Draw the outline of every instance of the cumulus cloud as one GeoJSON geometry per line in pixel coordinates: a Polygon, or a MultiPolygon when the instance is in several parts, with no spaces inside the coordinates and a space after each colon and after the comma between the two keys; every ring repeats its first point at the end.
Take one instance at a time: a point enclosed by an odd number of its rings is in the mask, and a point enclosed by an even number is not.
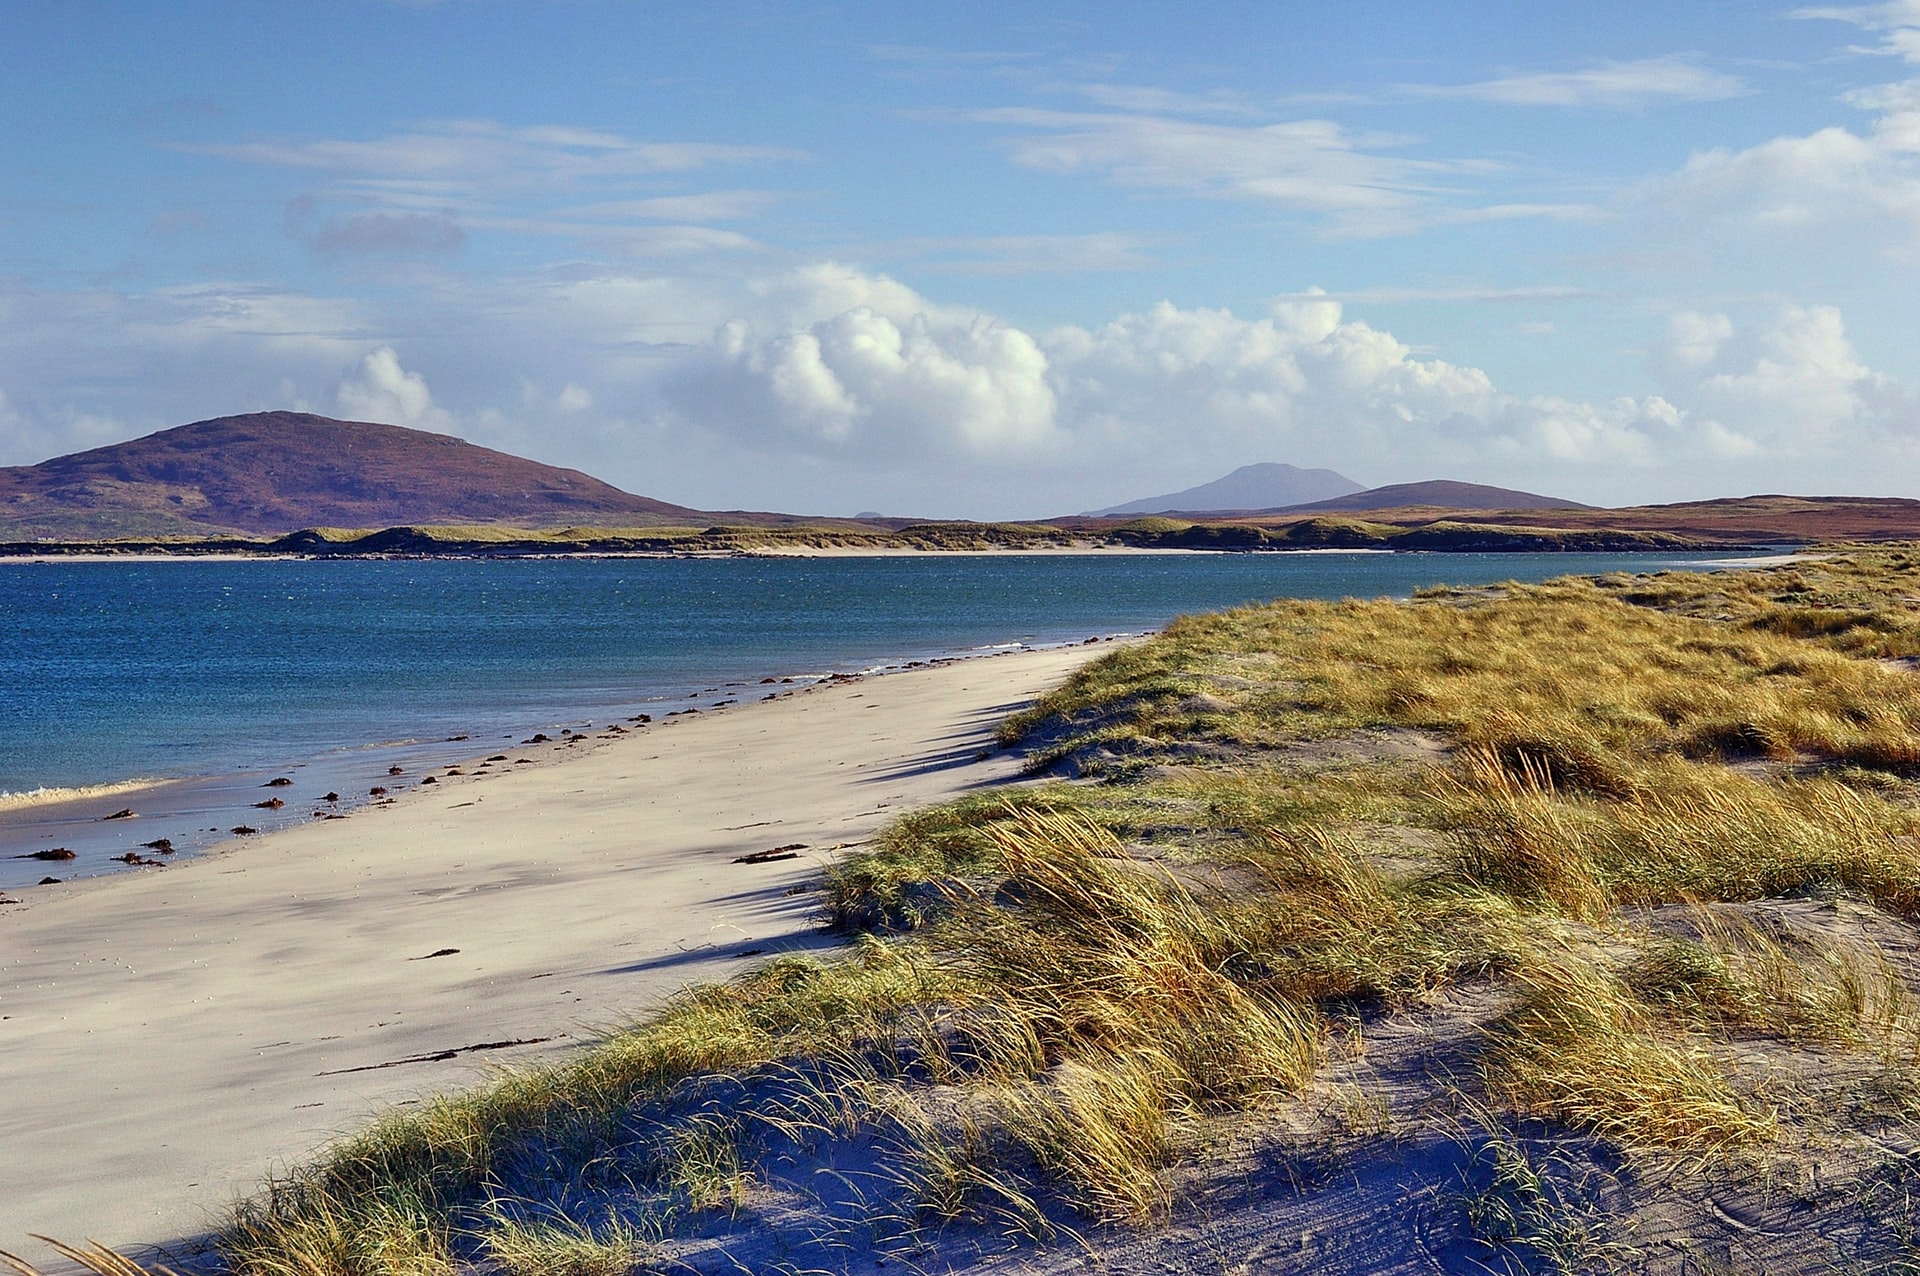
{"type": "Polygon", "coordinates": [[[1898,382],[1865,366],[1848,338],[1841,312],[1833,306],[1787,306],[1744,332],[1726,315],[1682,312],[1671,318],[1667,346],[1670,368],[1680,370],[1682,389],[1703,424],[1747,441],[1750,452],[1781,458],[1814,456],[1841,448],[1881,449],[1890,444],[1906,447],[1920,440],[1920,402],[1898,382]]]}
{"type": "Polygon", "coordinates": [[[1907,261],[1920,252],[1920,80],[1850,91],[1844,100],[1873,116],[1864,129],[1831,126],[1803,135],[1783,135],[1744,149],[1716,148],[1694,153],[1679,171],[1649,180],[1627,199],[1657,215],[1659,225],[1695,233],[1703,227],[1740,236],[1736,242],[1768,242],[1789,234],[1802,258],[1836,246],[1851,260],[1874,239],[1823,240],[1807,235],[1811,228],[1843,225],[1877,237],[1881,252],[1907,261]]]}
{"type": "Polygon", "coordinates": [[[1032,335],[980,313],[926,305],[909,290],[885,278],[870,279],[842,269],[816,267],[775,290],[779,306],[799,312],[830,310],[797,325],[760,329],[740,319],[724,324],[694,369],[675,379],[668,393],[678,409],[704,426],[747,431],[752,437],[807,448],[821,445],[870,457],[957,455],[1002,460],[1045,450],[1059,441],[1045,355],[1032,335]],[[855,301],[843,309],[824,298],[855,301]]]}
{"type": "Polygon", "coordinates": [[[343,418],[427,429],[444,430],[452,424],[449,414],[435,406],[427,384],[421,375],[404,369],[392,346],[382,346],[368,353],[362,360],[355,373],[341,382],[335,395],[343,418]]]}
{"type": "MultiPolygon", "coordinates": [[[[1866,115],[1864,120],[1776,136],[1748,147],[1717,147],[1695,151],[1678,170],[1650,178],[1629,189],[1620,200],[1620,212],[1639,217],[1642,235],[1662,248],[1656,255],[1669,275],[1703,269],[1745,289],[1759,270],[1781,292],[1830,287],[1835,281],[1856,280],[1864,260],[1908,266],[1920,259],[1920,78],[1849,89],[1839,99],[1866,115]]],[[[1920,0],[1899,0],[1895,3],[1798,9],[1791,16],[1841,22],[1876,35],[1879,43],[1852,51],[1920,63],[1920,0]]]]}
{"type": "Polygon", "coordinates": [[[1750,91],[1741,79],[1700,66],[1698,59],[1680,54],[1620,62],[1607,62],[1581,71],[1521,74],[1461,85],[1413,85],[1407,90],[1419,96],[1483,101],[1510,105],[1612,108],[1639,107],[1661,102],[1716,101],[1744,95],[1750,91]]]}
{"type": "Polygon", "coordinates": [[[1685,370],[1698,369],[1712,362],[1733,332],[1732,320],[1722,314],[1705,314],[1694,311],[1680,311],[1670,316],[1665,351],[1671,364],[1685,370]]]}
{"type": "Polygon", "coordinates": [[[668,389],[676,419],[709,433],[862,464],[915,459],[932,466],[960,464],[976,473],[1061,472],[1090,464],[1149,478],[1173,461],[1188,472],[1270,455],[1352,466],[1354,457],[1393,458],[1395,464],[1472,472],[1487,460],[1646,465],[1684,455],[1725,455],[1745,448],[1722,427],[1704,427],[1666,399],[1624,397],[1602,404],[1503,393],[1483,371],[1417,355],[1392,335],[1344,315],[1340,302],[1321,293],[1284,299],[1259,318],[1165,304],[1091,328],[1071,326],[1033,335],[978,311],[935,306],[893,280],[824,266],[791,276],[771,292],[802,321],[789,325],[728,322],[668,389]]]}
{"type": "Polygon", "coordinates": [[[237,286],[140,294],[31,294],[0,283],[0,324],[23,338],[0,349],[0,460],[20,463],[202,417],[280,406],[456,433],[691,505],[832,511],[871,508],[954,516],[1024,516],[1091,506],[1212,477],[1255,459],[1334,466],[1371,482],[1454,476],[1597,498],[1599,485],[1642,498],[1653,487],[1702,496],[1748,476],[1765,485],[1886,490],[1887,458],[1920,451],[1920,408],[1911,389],[1865,365],[1834,308],[1790,305],[1760,317],[1683,310],[1670,316],[1649,364],[1659,391],[1602,399],[1512,392],[1485,370],[1416,350],[1323,292],[1287,294],[1253,314],[1164,303],[1093,324],[1033,330],[981,309],[941,303],[882,273],[825,263],[732,279],[719,291],[705,277],[601,270],[548,278],[521,294],[475,292],[460,301],[471,322],[454,337],[382,338],[425,326],[399,313],[370,318],[335,302],[237,286]]]}
{"type": "Polygon", "coordinates": [[[1276,302],[1265,317],[1247,320],[1226,311],[1181,309],[1166,303],[1093,330],[1069,328],[1050,335],[1048,348],[1060,373],[1062,402],[1076,428],[1145,455],[1166,446],[1166,421],[1182,421],[1182,440],[1219,455],[1309,454],[1320,457],[1366,455],[1456,467],[1477,455],[1639,463],[1687,444],[1683,419],[1664,401],[1623,398],[1602,406],[1501,392],[1484,371],[1417,355],[1390,334],[1345,316],[1337,300],[1312,296],[1276,302]]]}

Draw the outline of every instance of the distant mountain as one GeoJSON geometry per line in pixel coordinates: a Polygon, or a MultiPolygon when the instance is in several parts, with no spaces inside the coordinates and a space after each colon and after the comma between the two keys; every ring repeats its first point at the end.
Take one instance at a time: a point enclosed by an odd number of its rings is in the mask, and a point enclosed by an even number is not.
{"type": "Polygon", "coordinates": [[[1512,510],[1580,510],[1596,508],[1573,501],[1516,490],[1449,480],[1428,481],[1379,487],[1286,507],[1285,513],[1362,511],[1409,507],[1433,507],[1458,510],[1487,511],[1512,510]]]}
{"type": "Polygon", "coordinates": [[[699,511],[628,493],[575,470],[558,468],[475,445],[454,437],[382,424],[342,421],[304,413],[266,412],[207,420],[25,467],[0,468],[0,539],[191,535],[237,532],[273,536],[308,527],[385,527],[398,524],[500,523],[532,528],[587,524],[643,525],[703,519],[699,511]]]}
{"type": "Polygon", "coordinates": [[[1221,479],[1167,495],[1137,500],[1091,512],[1088,516],[1099,517],[1172,512],[1197,513],[1275,508],[1341,497],[1361,491],[1363,486],[1329,469],[1302,469],[1285,463],[1259,463],[1241,467],[1221,479]]]}

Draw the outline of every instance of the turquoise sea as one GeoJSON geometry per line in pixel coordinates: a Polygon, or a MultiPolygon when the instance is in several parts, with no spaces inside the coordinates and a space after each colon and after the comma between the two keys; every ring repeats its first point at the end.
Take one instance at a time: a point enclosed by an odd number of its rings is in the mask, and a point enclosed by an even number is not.
{"type": "MultiPolygon", "coordinates": [[[[418,763],[470,755],[480,742],[761,695],[760,678],[811,678],[1011,645],[1047,645],[1157,628],[1178,614],[1275,597],[1405,596],[1421,586],[1702,564],[1699,558],[1639,555],[1424,555],[1323,553],[688,559],[0,561],[0,796],[0,848],[63,842],[102,852],[129,841],[134,830],[76,830],[64,805],[60,825],[32,826],[49,793],[146,777],[197,781],[201,791],[182,816],[255,791],[261,776],[307,769],[301,788],[365,793],[364,777],[394,756],[418,763]]],[[[0,886],[39,879],[0,860],[0,886]]],[[[223,835],[223,816],[202,820],[201,842],[223,835]]],[[[62,872],[96,871],[79,861],[62,872]]]]}

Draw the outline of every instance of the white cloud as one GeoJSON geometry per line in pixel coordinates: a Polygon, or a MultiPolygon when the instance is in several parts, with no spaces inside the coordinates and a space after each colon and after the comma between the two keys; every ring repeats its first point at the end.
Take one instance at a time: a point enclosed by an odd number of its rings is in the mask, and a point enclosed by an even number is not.
{"type": "MultiPolygon", "coordinates": [[[[1736,233],[1736,247],[1747,241],[1774,242],[1787,235],[1801,260],[1834,248],[1853,261],[1864,247],[1907,260],[1920,250],[1920,80],[1849,93],[1850,103],[1877,113],[1865,131],[1833,126],[1802,135],[1783,135],[1743,150],[1720,148],[1695,153],[1678,172],[1650,180],[1629,196],[1628,202],[1649,209],[1667,233],[1736,233]],[[1827,240],[1809,235],[1811,227],[1849,225],[1880,238],[1827,240]]],[[[1716,251],[1728,247],[1716,238],[1716,251]]]]}
{"type": "Polygon", "coordinates": [[[921,270],[952,274],[1029,276],[1035,274],[1131,271],[1151,268],[1155,262],[1144,251],[1148,243],[1139,237],[1114,232],[1071,235],[1022,235],[908,238],[865,247],[868,258],[913,260],[921,270]]]}
{"type": "Polygon", "coordinates": [[[45,289],[13,278],[0,281],[0,384],[7,387],[15,419],[0,424],[0,464],[22,464],[211,416],[279,407],[309,408],[316,400],[325,411],[340,368],[357,359],[370,345],[370,319],[360,302],[303,294],[261,283],[231,280],[129,293],[105,288],[45,289]]]}
{"type": "Polygon", "coordinates": [[[1717,101],[1744,95],[1751,90],[1738,78],[1700,66],[1695,58],[1683,55],[1669,55],[1623,62],[1608,62],[1582,71],[1522,74],[1455,86],[1427,85],[1408,86],[1408,91],[1421,96],[1473,100],[1515,105],[1614,108],[1633,108],[1660,102],[1717,101]]]}
{"type": "Polygon", "coordinates": [[[1527,398],[1503,393],[1482,370],[1416,356],[1392,335],[1345,316],[1333,299],[1308,297],[1277,302],[1267,317],[1248,321],[1225,311],[1184,310],[1165,304],[1094,330],[1066,329],[1049,337],[1048,349],[1060,371],[1062,405],[1081,431],[1092,431],[1140,455],[1167,447],[1166,422],[1181,421],[1182,442],[1219,456],[1266,454],[1392,457],[1399,467],[1416,464],[1461,468],[1470,456],[1639,463],[1687,445],[1683,424],[1663,402],[1620,399],[1601,408],[1545,397],[1527,398]]]}
{"type": "Polygon", "coordinates": [[[335,394],[342,418],[445,431],[451,426],[450,414],[434,406],[428,386],[420,374],[406,371],[392,346],[381,346],[364,356],[355,374],[343,380],[335,394]]]}
{"type": "Polygon", "coordinates": [[[691,222],[729,221],[750,218],[781,199],[780,193],[766,190],[729,190],[598,203],[565,210],[570,217],[597,219],[634,219],[691,222]]]}
{"type": "Polygon", "coordinates": [[[0,348],[0,459],[17,464],[202,417],[281,406],[444,431],[598,474],[627,488],[707,508],[860,509],[986,518],[1082,508],[1212,477],[1255,459],[1333,466],[1375,483],[1447,475],[1592,498],[1602,481],[1631,496],[1658,485],[1704,496],[1751,475],[1763,485],[1886,490],[1889,457],[1915,455],[1920,409],[1911,390],[1864,365],[1833,308],[1788,306],[1759,321],[1706,312],[1674,313],[1651,361],[1661,391],[1601,400],[1512,392],[1483,370],[1419,352],[1320,293],[1289,294],[1254,315],[1162,304],[1098,324],[1032,331],[981,309],[935,302],[897,280],[838,263],[750,276],[584,270],[436,298],[468,317],[458,333],[438,336],[407,311],[370,317],[335,301],[240,287],[139,294],[36,294],[0,285],[0,326],[22,338],[0,348]]]}
{"type": "Polygon", "coordinates": [[[1017,473],[1075,483],[1102,469],[1150,482],[1170,466],[1201,475],[1266,456],[1357,466],[1476,473],[1490,460],[1507,467],[1541,463],[1650,465],[1684,456],[1720,456],[1746,447],[1721,427],[1696,426],[1688,414],[1662,398],[1620,398],[1602,405],[1504,393],[1481,370],[1417,356],[1390,334],[1344,316],[1339,303],[1321,293],[1281,300],[1259,319],[1163,304],[1092,329],[1071,326],[1032,335],[977,311],[932,305],[891,279],[818,266],[768,291],[805,320],[790,326],[729,322],[667,393],[679,423],[750,448],[773,444],[792,454],[835,457],[848,466],[927,465],[955,484],[1017,473]]]}
{"type": "Polygon", "coordinates": [[[1574,222],[1601,221],[1609,215],[1596,205],[1577,203],[1533,203],[1506,203],[1444,211],[1431,215],[1431,222],[1444,225],[1459,225],[1533,219],[1574,222]]]}
{"type": "Polygon", "coordinates": [[[394,197],[554,189],[591,183],[688,172],[721,164],[796,160],[805,155],[788,149],[686,141],[646,142],[610,133],[561,126],[509,127],[490,120],[451,120],[424,124],[410,131],[372,139],[285,140],[184,147],[180,149],[258,164],[315,172],[394,197]]]}
{"type": "Polygon", "coordinates": [[[1680,311],[1670,316],[1666,350],[1672,363],[1683,369],[1698,369],[1712,362],[1717,356],[1722,346],[1733,334],[1732,321],[1724,314],[1704,314],[1693,311],[1680,311]]]}
{"type": "Polygon", "coordinates": [[[1354,132],[1331,120],[1311,119],[1255,124],[1209,122],[1146,112],[1074,112],[1005,106],[968,114],[967,119],[1017,130],[1008,146],[1014,164],[1050,174],[1095,174],[1117,186],[1172,192],[1209,199],[1252,201],[1315,216],[1329,233],[1344,236],[1403,235],[1429,226],[1527,219],[1591,220],[1606,215],[1591,204],[1516,200],[1476,205],[1475,187],[1505,170],[1503,163],[1477,158],[1416,158],[1402,153],[1422,139],[1394,134],[1354,132]]]}
{"type": "Polygon", "coordinates": [[[1096,172],[1123,186],[1169,190],[1209,197],[1253,200],[1329,216],[1352,229],[1404,228],[1416,208],[1435,192],[1438,178],[1463,166],[1377,154],[1406,139],[1351,134],[1332,120],[1304,120],[1262,125],[1223,125],[1137,114],[1075,113],[1023,108],[1002,108],[975,113],[974,120],[1035,131],[1011,145],[1015,163],[1048,173],[1096,172]]]}
{"type": "Polygon", "coordinates": [[[1319,290],[1309,293],[1286,294],[1280,300],[1297,300],[1312,297],[1328,298],[1349,304],[1403,304],[1427,302],[1467,302],[1485,304],[1524,304],[1591,299],[1599,295],[1591,290],[1564,285],[1534,285],[1499,287],[1482,285],[1444,288],[1418,287],[1381,287],[1333,291],[1319,290]]]}
{"type": "Polygon", "coordinates": [[[1221,90],[1203,94],[1186,93],[1155,87],[1097,83],[1073,85],[1074,92],[1099,106],[1123,111],[1150,114],[1249,115],[1256,113],[1253,107],[1236,95],[1221,90]]]}
{"type": "Polygon", "coordinates": [[[870,459],[954,455],[1002,461],[1047,449],[1059,443],[1046,357],[1032,336],[977,312],[932,306],[892,281],[826,266],[799,273],[780,289],[777,306],[799,312],[832,311],[792,327],[759,330],[741,319],[724,325],[695,367],[677,378],[668,393],[677,408],[696,424],[790,447],[825,448],[870,459]],[[856,303],[841,310],[836,303],[858,297],[856,303]]]}
{"type": "Polygon", "coordinates": [[[1741,332],[1727,316],[1683,312],[1672,317],[1668,340],[1669,364],[1688,379],[1682,390],[1704,421],[1751,441],[1753,452],[1779,459],[1813,456],[1848,448],[1881,452],[1886,444],[1909,446],[1920,438],[1920,401],[1894,380],[1865,366],[1847,337],[1841,313],[1832,306],[1786,306],[1749,332],[1741,332]]]}
{"type": "Polygon", "coordinates": [[[1912,63],[1920,63],[1920,0],[1893,0],[1887,3],[1858,6],[1821,6],[1796,9],[1791,16],[1803,19],[1831,20],[1847,23],[1881,36],[1881,43],[1874,48],[1860,50],[1899,58],[1912,63]]]}

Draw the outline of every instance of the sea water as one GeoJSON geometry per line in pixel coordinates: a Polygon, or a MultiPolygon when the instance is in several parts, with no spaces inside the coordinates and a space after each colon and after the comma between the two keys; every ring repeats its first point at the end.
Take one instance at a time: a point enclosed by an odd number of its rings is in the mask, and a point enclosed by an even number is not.
{"type": "MultiPolygon", "coordinates": [[[[59,822],[23,833],[20,814],[68,791],[110,811],[125,781],[158,778],[201,781],[181,819],[228,806],[275,774],[306,768],[301,790],[358,783],[391,757],[427,763],[533,733],[758,697],[762,678],[807,680],[923,659],[1157,629],[1178,614],[1273,598],[1405,597],[1418,587],[1704,564],[1697,556],[1549,554],[1180,553],[697,559],[617,558],[374,560],[0,561],[0,820],[14,830],[9,845],[86,841],[90,852],[129,842],[134,828],[71,838],[72,803],[60,803],[59,822]]],[[[40,864],[0,864],[0,886],[36,880],[40,864]]],[[[201,842],[226,835],[219,818],[191,830],[201,842]]]]}

